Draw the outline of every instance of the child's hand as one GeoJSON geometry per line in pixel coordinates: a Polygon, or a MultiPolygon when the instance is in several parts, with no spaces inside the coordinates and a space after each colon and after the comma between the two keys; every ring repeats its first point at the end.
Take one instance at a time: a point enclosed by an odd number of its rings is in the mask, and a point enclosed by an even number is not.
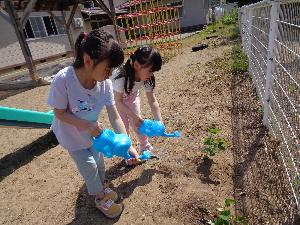
{"type": "Polygon", "coordinates": [[[91,135],[91,136],[96,137],[102,132],[103,128],[100,122],[96,121],[97,122],[90,122],[88,126],[88,130],[91,135]]]}

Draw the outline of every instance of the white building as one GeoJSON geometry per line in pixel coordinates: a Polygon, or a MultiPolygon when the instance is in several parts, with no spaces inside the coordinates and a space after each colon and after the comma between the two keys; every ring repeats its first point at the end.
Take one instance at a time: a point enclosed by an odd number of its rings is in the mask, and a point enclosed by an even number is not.
{"type": "MultiPolygon", "coordinates": [[[[64,27],[53,19],[47,12],[32,12],[25,26],[24,33],[34,61],[37,62],[42,62],[49,59],[65,56],[71,53],[70,43],[64,27]]],[[[15,68],[25,67],[26,65],[24,57],[11,20],[6,11],[0,8],[0,30],[2,31],[0,37],[0,74],[15,68]]],[[[73,21],[70,30],[74,41],[80,32],[84,30],[84,23],[80,24],[80,21],[73,21]]],[[[78,8],[75,14],[74,18],[82,18],[80,8],[78,8]]],[[[62,13],[58,11],[51,12],[60,18],[62,18],[62,13]]],[[[66,17],[68,18],[70,14],[70,11],[66,11],[66,17]]],[[[17,13],[21,16],[22,12],[17,13]]]]}

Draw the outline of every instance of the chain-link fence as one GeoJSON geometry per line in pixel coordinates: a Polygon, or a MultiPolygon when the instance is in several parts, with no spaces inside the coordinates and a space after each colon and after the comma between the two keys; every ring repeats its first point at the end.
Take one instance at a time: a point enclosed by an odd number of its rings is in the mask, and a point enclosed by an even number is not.
{"type": "Polygon", "coordinates": [[[253,78],[259,98],[263,106],[264,115],[263,122],[265,126],[269,128],[274,137],[281,142],[279,149],[280,153],[292,191],[299,210],[300,210],[300,178],[299,174],[300,166],[300,66],[300,0],[267,0],[258,3],[242,7],[239,11],[239,23],[242,36],[242,42],[244,50],[248,56],[249,62],[249,72],[253,78]]]}

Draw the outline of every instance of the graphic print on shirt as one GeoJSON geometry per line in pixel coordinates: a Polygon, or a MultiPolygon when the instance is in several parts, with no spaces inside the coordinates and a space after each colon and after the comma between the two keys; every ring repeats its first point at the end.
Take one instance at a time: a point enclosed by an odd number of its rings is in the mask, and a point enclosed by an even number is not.
{"type": "Polygon", "coordinates": [[[72,107],[72,112],[75,113],[77,113],[81,111],[88,111],[88,112],[93,110],[95,107],[95,106],[94,102],[85,101],[83,100],[77,100],[77,106],[73,108],[72,107]]]}

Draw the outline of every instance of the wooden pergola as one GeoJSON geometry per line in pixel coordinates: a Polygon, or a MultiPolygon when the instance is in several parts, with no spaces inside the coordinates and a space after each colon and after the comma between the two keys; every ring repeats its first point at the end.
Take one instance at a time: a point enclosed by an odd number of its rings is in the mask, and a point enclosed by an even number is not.
{"type": "MultiPolygon", "coordinates": [[[[0,0],[5,3],[5,8],[9,15],[24,56],[30,75],[32,79],[31,86],[36,86],[45,84],[44,80],[40,78],[37,72],[36,67],[33,60],[32,55],[24,34],[23,29],[25,25],[29,18],[30,13],[33,11],[45,11],[49,13],[56,21],[64,26],[69,40],[72,51],[74,52],[74,41],[71,34],[70,29],[71,24],[77,8],[79,3],[91,2],[91,0],[25,0],[0,0]],[[63,20],[62,20],[53,14],[52,11],[61,11],[63,20]],[[24,13],[20,19],[16,11],[23,11],[24,13]],[[65,11],[71,11],[69,18],[66,18],[65,11]]],[[[113,0],[109,0],[109,9],[102,0],[93,0],[94,5],[99,7],[108,14],[109,17],[112,21],[115,16],[115,9],[114,5],[113,0]]]]}

